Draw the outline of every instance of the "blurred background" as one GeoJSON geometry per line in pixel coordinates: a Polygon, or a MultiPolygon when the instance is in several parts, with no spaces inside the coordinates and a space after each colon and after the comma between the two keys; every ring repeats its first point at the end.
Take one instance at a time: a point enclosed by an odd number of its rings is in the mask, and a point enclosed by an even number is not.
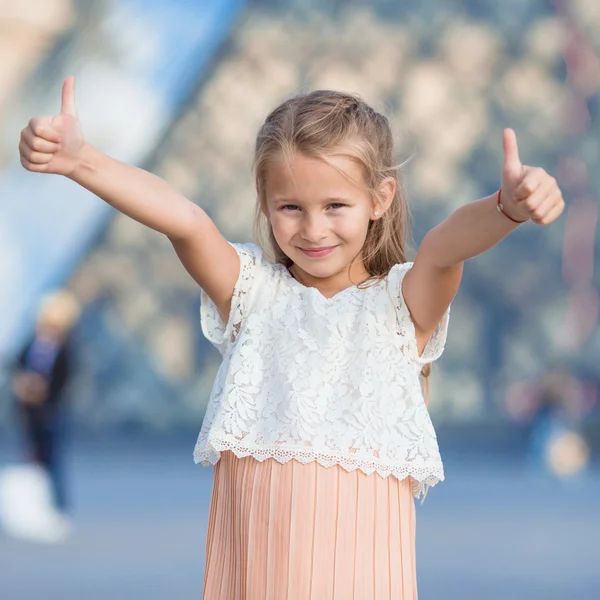
{"type": "Polygon", "coordinates": [[[58,113],[63,77],[76,75],[78,108],[87,140],[118,159],[152,170],[206,210],[230,241],[247,241],[251,236],[254,200],[251,166],[254,137],[267,112],[294,92],[325,88],[355,92],[391,118],[414,219],[415,242],[458,207],[498,189],[502,157],[502,128],[516,129],[522,163],[542,166],[558,178],[568,206],[563,217],[548,228],[525,225],[490,252],[469,262],[453,310],[446,353],[432,371],[430,408],[446,463],[446,482],[432,490],[419,511],[417,546],[421,598],[600,599],[600,408],[598,400],[600,341],[597,257],[600,137],[600,3],[589,0],[373,0],[367,3],[350,0],[0,0],[0,467],[18,463],[25,456],[11,391],[16,364],[34,331],[41,301],[49,291],[66,287],[82,308],[71,335],[71,368],[62,395],[69,414],[62,461],[71,499],[71,534],[60,543],[42,544],[0,535],[0,599],[187,598],[200,598],[211,472],[193,464],[191,455],[220,357],[200,335],[199,290],[178,261],[167,239],[123,216],[68,180],[28,173],[18,164],[18,134],[32,115],[58,113]]]}

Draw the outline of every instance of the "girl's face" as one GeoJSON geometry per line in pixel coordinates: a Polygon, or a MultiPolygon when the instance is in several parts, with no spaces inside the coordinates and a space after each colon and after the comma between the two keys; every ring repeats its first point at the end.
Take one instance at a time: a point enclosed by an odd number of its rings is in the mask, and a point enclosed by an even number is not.
{"type": "Polygon", "coordinates": [[[269,164],[265,179],[266,211],[276,240],[283,251],[294,263],[292,270],[299,280],[307,284],[321,283],[328,287],[342,287],[347,285],[348,278],[364,280],[368,276],[363,264],[361,253],[366,237],[370,219],[374,218],[375,205],[363,181],[362,168],[348,156],[338,155],[328,157],[343,173],[323,160],[298,152],[287,162],[282,156],[269,164]]]}

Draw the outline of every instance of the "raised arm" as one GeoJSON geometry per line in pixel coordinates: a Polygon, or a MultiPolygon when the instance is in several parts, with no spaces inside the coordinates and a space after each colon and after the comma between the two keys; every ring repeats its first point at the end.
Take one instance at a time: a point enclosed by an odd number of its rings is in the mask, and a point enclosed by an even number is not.
{"type": "Polygon", "coordinates": [[[68,77],[63,84],[61,111],[54,117],[34,117],[22,132],[19,147],[22,166],[33,172],[58,174],[68,177],[87,189],[124,214],[168,237],[185,268],[215,303],[223,318],[227,319],[231,298],[240,267],[238,255],[221,234],[206,213],[200,208],[175,191],[166,181],[146,171],[120,162],[103,154],[85,142],[75,105],[74,78],[68,77]]]}
{"type": "Polygon", "coordinates": [[[519,226],[506,215],[517,221],[531,220],[538,225],[547,225],[557,219],[564,210],[564,203],[561,192],[554,178],[540,168],[524,166],[520,162],[515,132],[507,128],[503,133],[504,161],[502,172],[502,204],[505,215],[498,210],[497,193],[459,208],[445,220],[427,233],[418,251],[413,268],[407,273],[403,282],[403,295],[415,325],[419,350],[423,348],[453,299],[460,284],[464,262],[492,248],[519,226]]]}

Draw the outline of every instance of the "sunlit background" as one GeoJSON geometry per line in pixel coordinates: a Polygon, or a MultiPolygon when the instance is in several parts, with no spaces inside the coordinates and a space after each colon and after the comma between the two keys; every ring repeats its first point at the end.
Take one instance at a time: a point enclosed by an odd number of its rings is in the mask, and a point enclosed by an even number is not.
{"type": "Polygon", "coordinates": [[[0,453],[0,466],[20,460],[10,392],[11,365],[32,330],[39,300],[46,291],[66,285],[82,301],[83,314],[73,334],[76,369],[67,389],[71,418],[67,461],[74,504],[72,537],[58,545],[41,545],[0,537],[0,599],[200,598],[211,472],[192,465],[191,453],[220,357],[200,335],[198,287],[180,265],[168,239],[119,214],[68,180],[28,173],[18,164],[18,134],[32,115],[58,113],[63,77],[77,76],[77,104],[87,141],[117,158],[150,169],[208,211],[228,239],[243,242],[251,238],[254,198],[251,166],[254,137],[267,112],[291,94],[323,87],[355,92],[391,118],[413,214],[415,242],[459,206],[495,191],[499,186],[504,126],[516,129],[522,163],[541,166],[557,177],[568,205],[562,219],[548,227],[525,225],[494,249],[469,262],[453,308],[446,354],[433,369],[430,407],[446,463],[447,481],[432,490],[419,512],[417,543],[420,595],[425,599],[600,599],[600,408],[598,400],[600,343],[597,247],[600,180],[600,2],[589,0],[374,0],[368,3],[351,0],[0,0],[0,453]],[[552,405],[552,433],[540,426],[539,414],[552,405]]]}

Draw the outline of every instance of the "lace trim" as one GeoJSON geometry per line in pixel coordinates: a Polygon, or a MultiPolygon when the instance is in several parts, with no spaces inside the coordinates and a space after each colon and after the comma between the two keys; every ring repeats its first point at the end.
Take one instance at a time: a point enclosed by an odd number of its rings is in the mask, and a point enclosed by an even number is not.
{"type": "Polygon", "coordinates": [[[194,462],[205,467],[214,466],[219,460],[221,451],[231,451],[238,458],[251,457],[261,462],[271,458],[283,465],[293,459],[303,464],[315,461],[326,468],[338,464],[348,472],[359,470],[369,475],[375,473],[385,478],[392,475],[401,480],[410,477],[413,496],[418,499],[423,495],[423,501],[429,488],[444,480],[443,467],[441,463],[424,468],[413,467],[404,465],[400,467],[362,459],[352,459],[346,456],[319,453],[305,448],[297,449],[286,447],[256,447],[252,448],[228,441],[212,439],[203,449],[194,449],[194,462]]]}

